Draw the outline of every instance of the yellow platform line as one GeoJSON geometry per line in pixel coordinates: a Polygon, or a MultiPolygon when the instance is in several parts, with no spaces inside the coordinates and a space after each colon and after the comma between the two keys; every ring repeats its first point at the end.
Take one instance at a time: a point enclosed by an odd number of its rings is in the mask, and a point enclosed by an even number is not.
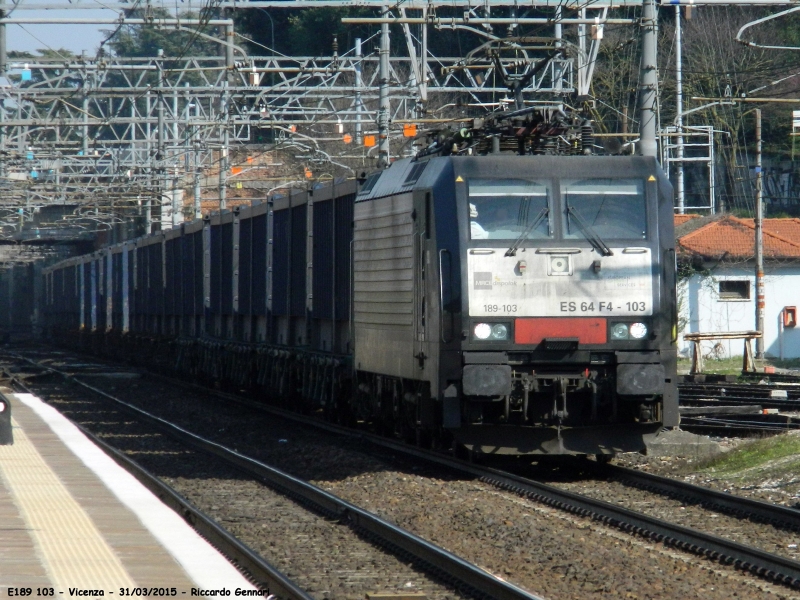
{"type": "Polygon", "coordinates": [[[69,588],[105,590],[106,595],[120,587],[134,587],[135,584],[112,549],[108,545],[90,518],[47,464],[21,428],[14,422],[14,445],[0,447],[0,474],[27,526],[45,568],[57,591],[68,593],[69,588]]]}

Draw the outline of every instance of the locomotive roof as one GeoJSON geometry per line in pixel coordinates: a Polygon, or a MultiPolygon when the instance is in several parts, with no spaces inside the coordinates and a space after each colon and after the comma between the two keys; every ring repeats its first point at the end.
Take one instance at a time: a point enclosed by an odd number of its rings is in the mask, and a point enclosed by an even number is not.
{"type": "Polygon", "coordinates": [[[666,179],[654,157],[625,156],[524,156],[512,154],[501,155],[432,157],[419,160],[408,158],[397,160],[386,170],[375,172],[368,176],[357,195],[356,201],[360,202],[411,191],[416,187],[428,188],[437,180],[444,170],[452,165],[456,172],[490,178],[500,178],[514,173],[544,177],[574,177],[577,173],[591,177],[640,177],[651,174],[664,183],[666,179]]]}

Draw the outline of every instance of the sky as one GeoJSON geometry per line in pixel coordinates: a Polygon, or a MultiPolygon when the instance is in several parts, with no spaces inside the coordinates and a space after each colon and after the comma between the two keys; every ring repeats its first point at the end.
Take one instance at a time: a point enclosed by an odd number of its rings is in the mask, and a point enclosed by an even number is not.
{"type": "MultiPolygon", "coordinates": [[[[93,55],[106,35],[102,30],[110,31],[114,29],[114,25],[91,25],[61,24],[39,25],[27,24],[25,25],[6,25],[7,51],[20,51],[35,52],[40,49],[47,48],[55,50],[63,48],[79,54],[84,50],[89,56],[93,55]]],[[[81,9],[45,10],[19,9],[11,11],[10,18],[50,18],[67,19],[71,18],[84,19],[92,18],[115,19],[118,15],[117,11],[100,8],[104,4],[103,0],[23,0],[16,0],[21,6],[30,7],[38,4],[73,6],[91,6],[99,9],[81,9]]],[[[179,7],[183,10],[192,10],[192,1],[185,3],[181,0],[179,7]]],[[[5,0],[5,4],[10,10],[15,0],[5,0]]],[[[154,6],[167,6],[161,1],[153,1],[154,6]]],[[[196,5],[202,5],[201,1],[197,0],[196,5]]],[[[116,0],[110,0],[116,4],[116,0]]]]}
{"type": "MultiPolygon", "coordinates": [[[[93,55],[105,37],[100,28],[114,29],[112,26],[92,25],[35,25],[7,25],[7,51],[25,51],[34,53],[41,48],[57,50],[61,48],[70,50],[79,55],[84,51],[89,55],[93,55]]],[[[24,16],[38,16],[58,18],[67,18],[73,15],[78,11],[25,11],[24,16]]],[[[79,15],[84,18],[96,17],[103,18],[113,17],[115,13],[105,10],[82,10],[79,15]]],[[[13,16],[21,16],[21,10],[13,16]]]]}

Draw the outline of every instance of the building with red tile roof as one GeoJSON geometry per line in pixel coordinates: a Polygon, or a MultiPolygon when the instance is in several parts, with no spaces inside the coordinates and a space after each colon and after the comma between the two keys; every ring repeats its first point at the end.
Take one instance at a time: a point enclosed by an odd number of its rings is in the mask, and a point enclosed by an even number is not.
{"type": "Polygon", "coordinates": [[[702,215],[694,214],[674,214],[674,223],[676,227],[677,227],[693,219],[700,218],[702,215]]]}
{"type": "MultiPolygon", "coordinates": [[[[678,290],[681,333],[696,332],[719,332],[755,330],[755,228],[753,219],[743,219],[725,214],[683,220],[676,224],[676,250],[680,258],[694,266],[695,270],[679,282],[678,290]]],[[[791,358],[800,357],[800,327],[784,327],[784,315],[800,305],[800,218],[764,219],[763,228],[765,309],[764,350],[768,356],[791,358]]],[[[719,356],[741,355],[742,341],[704,342],[704,352],[719,356]]],[[[679,344],[683,352],[689,351],[689,345],[682,339],[679,344]]]]}
{"type": "MultiPolygon", "coordinates": [[[[713,219],[706,223],[696,222],[701,226],[685,233],[680,226],[676,232],[678,253],[685,256],[695,256],[707,261],[739,261],[753,259],[755,252],[755,227],[753,219],[742,219],[726,214],[713,219]]],[[[800,219],[791,218],[787,219],[763,219],[763,244],[765,260],[800,260],[800,219]]]]}

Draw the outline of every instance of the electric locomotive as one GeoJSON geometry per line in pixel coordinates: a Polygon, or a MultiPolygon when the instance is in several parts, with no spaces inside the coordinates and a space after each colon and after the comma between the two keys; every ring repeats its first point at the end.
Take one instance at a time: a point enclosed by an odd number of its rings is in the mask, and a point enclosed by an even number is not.
{"type": "Polygon", "coordinates": [[[353,285],[354,408],[377,402],[393,408],[395,416],[422,430],[443,427],[468,451],[487,454],[610,454],[643,450],[648,437],[665,427],[677,426],[675,262],[672,189],[654,158],[627,156],[528,156],[491,154],[484,156],[453,155],[401,160],[367,180],[356,197],[354,212],[353,285]]]}

